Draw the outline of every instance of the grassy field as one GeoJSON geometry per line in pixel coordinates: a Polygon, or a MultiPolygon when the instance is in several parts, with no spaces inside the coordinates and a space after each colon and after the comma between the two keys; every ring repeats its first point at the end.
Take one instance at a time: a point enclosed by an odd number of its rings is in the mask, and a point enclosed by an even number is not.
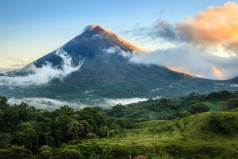
{"type": "Polygon", "coordinates": [[[238,125],[238,112],[206,112],[183,118],[170,121],[163,121],[157,120],[138,123],[134,125],[132,129],[128,129],[124,130],[119,134],[115,136],[108,139],[102,139],[97,142],[104,145],[117,145],[127,147],[136,153],[145,155],[151,158],[230,158],[238,158],[238,133],[237,129],[238,125]]]}

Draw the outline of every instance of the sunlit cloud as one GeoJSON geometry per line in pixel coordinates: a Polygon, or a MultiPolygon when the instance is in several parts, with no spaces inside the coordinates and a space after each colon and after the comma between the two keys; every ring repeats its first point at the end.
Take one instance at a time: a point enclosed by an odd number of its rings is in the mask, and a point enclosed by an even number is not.
{"type": "Polygon", "coordinates": [[[238,6],[236,3],[232,2],[228,2],[221,7],[208,7],[207,11],[202,12],[197,16],[190,18],[183,23],[184,24],[179,24],[178,23],[177,28],[183,31],[187,35],[189,39],[203,43],[221,43],[225,45],[227,45],[238,42],[238,6]]]}
{"type": "MultiPolygon", "coordinates": [[[[191,17],[177,24],[171,24],[165,21],[159,20],[154,27],[145,29],[145,34],[153,39],[163,39],[172,44],[170,48],[158,49],[145,56],[143,55],[134,57],[130,60],[133,62],[138,62],[148,64],[154,64],[167,67],[172,70],[189,74],[194,76],[212,79],[229,79],[238,76],[238,10],[238,5],[234,2],[228,2],[220,7],[209,7],[204,11],[199,13],[197,16],[191,17]]],[[[161,43],[157,43],[158,47],[161,43]]]]}
{"type": "Polygon", "coordinates": [[[221,80],[223,78],[223,74],[221,69],[218,68],[214,65],[212,65],[213,70],[216,76],[220,78],[221,80]]]}

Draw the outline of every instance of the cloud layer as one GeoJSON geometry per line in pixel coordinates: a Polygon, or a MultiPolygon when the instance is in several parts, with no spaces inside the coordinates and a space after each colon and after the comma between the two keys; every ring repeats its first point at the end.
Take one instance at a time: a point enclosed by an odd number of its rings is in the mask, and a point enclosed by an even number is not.
{"type": "Polygon", "coordinates": [[[16,98],[12,98],[8,99],[8,102],[10,105],[19,104],[22,102],[24,102],[28,104],[29,106],[33,106],[37,108],[38,109],[54,110],[66,105],[67,105],[73,108],[78,110],[82,109],[87,106],[82,103],[77,101],[78,102],[72,102],[61,100],[46,98],[37,97],[33,97],[31,98],[22,98],[20,99],[16,98]]]}
{"type": "Polygon", "coordinates": [[[32,64],[27,68],[29,69],[28,71],[32,72],[32,73],[26,76],[22,76],[10,77],[4,76],[0,77],[0,87],[1,85],[14,86],[21,86],[38,85],[45,84],[56,78],[61,80],[61,81],[67,76],[73,72],[78,71],[83,63],[83,61],[79,62],[80,63],[76,66],[73,66],[72,59],[61,47],[60,49],[56,50],[56,55],[62,58],[62,64],[61,62],[62,69],[57,68],[53,67],[51,63],[48,63],[44,65],[40,68],[35,67],[35,66],[36,65],[32,64]]]}
{"type": "MultiPolygon", "coordinates": [[[[23,102],[27,103],[29,106],[33,106],[39,109],[54,110],[66,105],[78,110],[82,109],[86,107],[93,106],[99,106],[105,108],[110,108],[115,105],[119,104],[123,104],[123,105],[140,102],[148,100],[148,98],[127,98],[119,99],[99,98],[94,98],[93,100],[87,101],[76,100],[72,101],[67,101],[63,100],[46,98],[42,97],[38,97],[20,98],[15,98],[13,97],[8,99],[8,104],[12,105],[17,104],[21,104],[19,103],[23,102]]],[[[157,97],[153,99],[158,99],[161,97],[157,97]]]]}

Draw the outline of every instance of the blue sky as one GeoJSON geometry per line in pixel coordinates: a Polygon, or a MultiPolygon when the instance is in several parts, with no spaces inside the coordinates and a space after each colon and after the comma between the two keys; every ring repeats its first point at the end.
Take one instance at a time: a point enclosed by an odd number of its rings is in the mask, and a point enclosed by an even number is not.
{"type": "Polygon", "coordinates": [[[113,31],[123,38],[131,42],[148,48],[150,45],[145,42],[136,40],[131,35],[125,34],[125,30],[132,30],[139,26],[151,26],[158,20],[164,20],[170,23],[176,23],[198,14],[202,11],[206,10],[208,6],[221,6],[228,1],[222,0],[167,0],[95,0],[0,0],[0,68],[20,67],[31,62],[63,45],[65,43],[82,32],[85,26],[92,24],[98,24],[113,31]]]}

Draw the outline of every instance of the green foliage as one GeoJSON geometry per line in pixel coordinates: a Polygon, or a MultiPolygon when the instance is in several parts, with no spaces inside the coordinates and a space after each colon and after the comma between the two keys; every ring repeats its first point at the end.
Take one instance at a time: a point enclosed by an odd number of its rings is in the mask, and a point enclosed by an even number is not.
{"type": "Polygon", "coordinates": [[[148,101],[136,103],[134,104],[130,104],[126,106],[120,105],[120,104],[115,106],[111,109],[105,111],[108,116],[118,118],[124,118],[131,119],[129,118],[144,120],[171,120],[176,118],[180,118],[190,114],[184,114],[184,112],[191,112],[192,110],[192,114],[197,113],[205,112],[211,110],[219,110],[219,103],[228,99],[235,97],[235,93],[231,93],[226,91],[221,91],[219,92],[214,92],[207,95],[201,95],[197,93],[192,93],[186,96],[178,98],[172,99],[163,98],[154,100],[150,99],[148,101]]]}
{"type": "Polygon", "coordinates": [[[215,156],[223,158],[231,158],[237,155],[238,145],[236,142],[238,134],[238,114],[234,109],[238,108],[237,101],[238,97],[237,93],[231,93],[224,91],[208,94],[210,95],[201,95],[194,93],[184,97],[173,99],[168,99],[164,98],[155,100],[150,100],[125,106],[121,105],[117,105],[111,109],[104,110],[99,108],[88,107],[81,110],[77,111],[67,106],[54,110],[56,111],[39,110],[23,102],[18,105],[11,106],[6,103],[8,99],[0,97],[0,136],[0,158],[34,158],[45,159],[54,158],[58,159],[63,158],[100,158],[104,159],[119,158],[127,158],[131,155],[133,156],[143,155],[150,156],[150,158],[185,158],[189,156],[207,158],[215,156]],[[230,112],[206,112],[210,110],[218,110],[220,102],[223,110],[230,110],[230,112]],[[221,145],[226,141],[225,146],[221,145]],[[155,119],[164,119],[162,120],[153,120],[155,119]]]}
{"type": "Polygon", "coordinates": [[[37,158],[42,159],[48,159],[52,158],[53,153],[52,152],[52,148],[51,148],[47,145],[43,145],[39,150],[39,152],[37,158]]]}
{"type": "Polygon", "coordinates": [[[6,97],[0,96],[0,106],[2,106],[7,105],[7,101],[8,101],[6,97]]]}
{"type": "Polygon", "coordinates": [[[120,146],[116,145],[117,146],[112,147],[109,152],[110,152],[111,157],[115,159],[119,159],[127,157],[129,157],[129,156],[132,152],[128,147],[124,146],[120,146]]]}
{"type": "Polygon", "coordinates": [[[230,110],[238,107],[238,98],[232,98],[234,99],[230,99],[226,101],[221,104],[221,110],[224,111],[230,110]]]}
{"type": "Polygon", "coordinates": [[[208,112],[209,111],[209,107],[206,105],[202,103],[198,103],[194,105],[190,108],[189,112],[192,114],[200,113],[204,112],[208,112]]]}
{"type": "Polygon", "coordinates": [[[216,112],[212,112],[208,119],[208,130],[212,131],[216,133],[220,133],[226,135],[231,135],[236,133],[237,131],[238,133],[238,125],[237,123],[238,117],[231,114],[227,114],[216,112]]]}
{"type": "Polygon", "coordinates": [[[83,159],[84,158],[82,154],[80,152],[73,149],[64,149],[66,150],[62,150],[61,154],[61,158],[64,159],[83,159]]]}
{"type": "Polygon", "coordinates": [[[86,137],[88,139],[93,139],[97,138],[97,135],[94,133],[88,133],[86,137]]]}
{"type": "Polygon", "coordinates": [[[12,106],[6,104],[6,98],[0,97],[4,104],[0,108],[0,149],[9,149],[10,144],[24,145],[28,149],[35,153],[40,153],[40,158],[46,158],[51,155],[54,151],[43,150],[45,151],[39,151],[39,147],[43,145],[48,145],[52,147],[59,146],[63,143],[79,140],[92,139],[98,137],[106,136],[108,128],[107,127],[107,118],[105,114],[100,109],[96,108],[86,108],[80,111],[77,111],[67,106],[61,108],[54,111],[40,110],[34,108],[23,102],[21,104],[12,106]]]}
{"type": "Polygon", "coordinates": [[[1,133],[0,131],[0,149],[5,149],[9,147],[10,146],[13,139],[11,134],[9,133],[1,133]]]}
{"type": "Polygon", "coordinates": [[[32,159],[34,158],[31,151],[27,149],[23,146],[12,146],[11,148],[7,149],[0,149],[0,158],[3,159],[32,159]]]}
{"type": "Polygon", "coordinates": [[[221,91],[219,92],[213,92],[207,95],[206,100],[213,101],[222,100],[226,100],[232,97],[232,93],[231,93],[227,91],[221,91]]]}
{"type": "Polygon", "coordinates": [[[105,136],[107,131],[106,131],[105,127],[107,124],[107,118],[105,114],[105,113],[100,112],[95,108],[87,107],[78,112],[83,123],[81,123],[85,126],[84,133],[84,138],[87,134],[87,133],[91,132],[91,129],[89,125],[91,125],[93,127],[92,131],[96,134],[102,137],[105,136]],[[83,121],[84,119],[84,123],[83,121]]]}

